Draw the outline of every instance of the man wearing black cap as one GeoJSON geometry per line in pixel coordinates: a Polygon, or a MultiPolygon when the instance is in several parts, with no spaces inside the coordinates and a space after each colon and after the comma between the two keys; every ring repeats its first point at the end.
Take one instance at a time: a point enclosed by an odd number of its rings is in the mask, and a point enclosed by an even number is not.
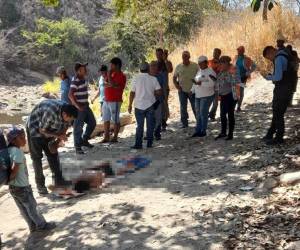
{"type": "Polygon", "coordinates": [[[89,106],[88,97],[88,84],[85,79],[87,72],[86,66],[89,64],[85,64],[77,63],[75,65],[75,70],[76,74],[71,84],[70,88],[69,97],[72,103],[78,110],[78,116],[74,123],[74,141],[75,149],[77,154],[84,154],[82,147],[83,146],[90,148],[94,147],[88,141],[91,135],[94,130],[96,125],[96,121],[93,113],[89,106]],[[85,122],[87,124],[84,134],[83,132],[83,128],[85,122]]]}

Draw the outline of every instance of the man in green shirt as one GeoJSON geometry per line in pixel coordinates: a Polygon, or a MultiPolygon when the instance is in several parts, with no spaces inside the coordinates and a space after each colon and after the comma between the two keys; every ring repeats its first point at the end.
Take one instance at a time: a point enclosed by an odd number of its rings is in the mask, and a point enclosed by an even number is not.
{"type": "Polygon", "coordinates": [[[188,51],[184,51],[182,55],[183,63],[179,64],[176,68],[174,73],[173,80],[175,86],[178,91],[180,104],[180,112],[181,116],[182,128],[184,128],[188,127],[188,120],[189,116],[187,111],[187,107],[188,101],[189,99],[194,114],[195,116],[195,95],[190,95],[190,92],[192,88],[194,79],[198,71],[198,65],[195,63],[190,61],[190,54],[188,51]]]}

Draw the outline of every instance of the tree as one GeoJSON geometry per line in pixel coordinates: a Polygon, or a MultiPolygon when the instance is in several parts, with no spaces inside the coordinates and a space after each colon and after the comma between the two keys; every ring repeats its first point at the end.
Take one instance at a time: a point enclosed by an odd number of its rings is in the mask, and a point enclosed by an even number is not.
{"type": "Polygon", "coordinates": [[[37,60],[42,61],[44,59],[51,60],[55,63],[67,65],[74,62],[74,60],[79,60],[85,57],[85,48],[81,44],[88,35],[88,31],[85,25],[79,21],[69,18],[65,18],[60,21],[53,21],[43,18],[41,18],[36,21],[36,27],[35,31],[23,31],[22,34],[27,40],[27,42],[25,46],[27,51],[32,51],[29,54],[35,55],[37,60]]]}

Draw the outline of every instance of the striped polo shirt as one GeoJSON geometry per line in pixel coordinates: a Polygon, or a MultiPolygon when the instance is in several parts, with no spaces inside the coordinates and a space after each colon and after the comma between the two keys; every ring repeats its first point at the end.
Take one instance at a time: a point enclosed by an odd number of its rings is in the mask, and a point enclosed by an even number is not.
{"type": "Polygon", "coordinates": [[[78,77],[74,77],[72,80],[71,86],[70,87],[74,92],[75,97],[77,102],[83,104],[87,104],[88,102],[88,84],[85,79],[79,79],[78,77]]]}

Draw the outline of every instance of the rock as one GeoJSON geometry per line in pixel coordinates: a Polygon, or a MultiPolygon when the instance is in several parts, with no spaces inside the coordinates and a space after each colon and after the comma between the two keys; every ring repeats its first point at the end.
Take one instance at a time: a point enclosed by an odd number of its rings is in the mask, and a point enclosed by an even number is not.
{"type": "Polygon", "coordinates": [[[279,184],[279,180],[275,178],[271,177],[269,178],[268,178],[264,181],[263,186],[263,188],[269,190],[274,188],[278,186],[279,184]]]}
{"type": "Polygon", "coordinates": [[[297,172],[289,173],[282,174],[279,178],[280,182],[280,184],[287,185],[295,184],[299,182],[300,180],[300,171],[297,172]]]}
{"type": "Polygon", "coordinates": [[[300,248],[300,241],[294,241],[296,242],[291,242],[287,245],[288,246],[283,249],[287,250],[299,250],[300,248]]]}

